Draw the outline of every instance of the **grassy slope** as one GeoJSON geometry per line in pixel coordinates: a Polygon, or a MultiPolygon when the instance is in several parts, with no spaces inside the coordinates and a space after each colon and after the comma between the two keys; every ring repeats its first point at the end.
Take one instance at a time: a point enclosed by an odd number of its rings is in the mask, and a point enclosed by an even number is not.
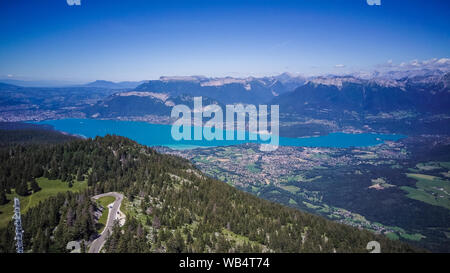
{"type": "Polygon", "coordinates": [[[107,196],[100,198],[97,200],[97,204],[101,205],[104,209],[102,213],[102,215],[99,219],[97,229],[98,227],[98,231],[100,234],[103,230],[106,224],[109,212],[109,210],[108,205],[114,202],[115,200],[115,198],[111,196],[107,196]]]}
{"type": "Polygon", "coordinates": [[[0,228],[5,227],[11,219],[13,215],[13,201],[12,201],[14,197],[19,197],[20,202],[21,206],[21,214],[25,213],[28,209],[38,204],[42,201],[61,192],[71,191],[74,192],[79,191],[87,187],[87,181],[79,182],[74,182],[72,189],[68,187],[68,183],[63,182],[59,180],[49,180],[46,178],[41,177],[41,178],[36,179],[41,189],[39,192],[23,197],[24,196],[19,196],[13,192],[12,194],[8,194],[7,197],[11,201],[4,205],[0,205],[0,228]]]}

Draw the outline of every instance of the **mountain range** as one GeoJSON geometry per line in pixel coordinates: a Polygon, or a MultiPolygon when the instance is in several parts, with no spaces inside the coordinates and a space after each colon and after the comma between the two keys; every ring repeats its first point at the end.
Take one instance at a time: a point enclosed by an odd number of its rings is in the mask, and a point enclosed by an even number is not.
{"type": "Polygon", "coordinates": [[[132,89],[146,82],[147,81],[128,81],[116,82],[101,80],[95,80],[97,81],[92,82],[82,85],[84,87],[95,87],[99,88],[118,89],[132,89]]]}
{"type": "MultiPolygon", "coordinates": [[[[450,113],[450,74],[439,71],[422,70],[413,72],[408,77],[405,71],[400,78],[398,73],[378,74],[372,78],[357,77],[353,75],[336,76],[332,75],[308,78],[299,77],[285,73],[274,77],[240,79],[236,78],[208,78],[200,76],[180,77],[162,77],[158,80],[151,80],[140,85],[131,91],[119,91],[81,110],[90,118],[113,118],[151,115],[169,117],[172,106],[181,103],[191,105],[192,97],[201,95],[205,100],[220,104],[229,104],[244,103],[279,105],[282,122],[294,122],[307,119],[325,120],[337,123],[340,127],[349,125],[358,128],[379,121],[384,125],[390,122],[389,128],[382,128],[375,124],[374,127],[383,131],[401,128],[400,123],[410,122],[411,118],[415,122],[425,119],[424,123],[429,124],[434,132],[443,132],[442,119],[450,113]],[[393,115],[393,119],[385,118],[393,115]]],[[[331,129],[319,130],[326,134],[331,129]]],[[[284,128],[282,133],[293,130],[284,128]]],[[[299,136],[294,129],[294,136],[299,136]]]]}
{"type": "Polygon", "coordinates": [[[305,84],[299,87],[295,91],[279,96],[271,101],[272,104],[279,104],[281,111],[285,112],[302,114],[309,111],[314,112],[325,112],[333,114],[355,111],[360,114],[365,112],[375,114],[382,112],[409,110],[426,113],[436,113],[445,114],[449,113],[450,97],[450,74],[447,73],[438,77],[433,75],[428,77],[418,76],[410,78],[403,78],[398,80],[375,78],[367,80],[351,76],[340,76],[318,77],[310,80],[305,84]]]}
{"type": "Polygon", "coordinates": [[[291,91],[295,88],[296,84],[300,85],[304,83],[303,78],[291,77],[282,74],[277,77],[272,77],[256,78],[252,77],[244,78],[234,78],[230,77],[220,78],[209,78],[201,76],[179,77],[162,77],[158,80],[151,80],[136,87],[134,91],[141,91],[161,93],[165,93],[174,96],[182,95],[199,96],[205,96],[219,101],[225,104],[238,103],[254,103],[252,104],[266,103],[278,95],[291,91]]]}
{"type": "Polygon", "coordinates": [[[282,127],[280,133],[295,137],[301,136],[312,130],[324,134],[347,127],[360,130],[370,127],[372,131],[411,133],[411,123],[423,128],[420,133],[430,130],[431,133],[446,133],[449,129],[444,125],[450,110],[450,73],[444,69],[427,69],[375,72],[369,74],[327,75],[308,78],[287,73],[276,76],[257,78],[253,77],[241,78],[226,77],[220,78],[212,78],[200,76],[159,77],[161,79],[137,82],[120,82],[96,81],[82,86],[62,87],[23,87],[6,84],[0,84],[0,98],[3,121],[33,120],[44,118],[41,112],[46,111],[45,118],[79,117],[96,118],[140,118],[151,115],[158,117],[151,122],[167,122],[172,107],[177,104],[191,104],[193,96],[202,96],[205,101],[222,105],[239,103],[250,104],[276,104],[280,106],[281,122],[288,123],[290,127],[282,127]],[[301,132],[294,127],[303,127],[301,132]],[[311,120],[318,124],[311,126],[311,120]]]}

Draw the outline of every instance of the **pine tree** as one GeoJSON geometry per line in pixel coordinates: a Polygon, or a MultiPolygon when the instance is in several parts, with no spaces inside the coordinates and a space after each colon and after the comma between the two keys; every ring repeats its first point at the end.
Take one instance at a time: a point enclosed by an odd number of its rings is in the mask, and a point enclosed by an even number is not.
{"type": "Polygon", "coordinates": [[[27,196],[29,193],[28,186],[27,182],[23,181],[19,183],[16,187],[16,193],[19,195],[23,196],[27,196]]]}
{"type": "Polygon", "coordinates": [[[41,191],[41,189],[35,179],[32,179],[30,184],[31,186],[31,188],[33,192],[34,193],[38,192],[40,189],[41,191]]]}
{"type": "Polygon", "coordinates": [[[35,164],[37,165],[34,165],[32,173],[32,176],[36,178],[39,177],[41,177],[44,173],[42,169],[39,165],[35,164]]]}
{"type": "Polygon", "coordinates": [[[4,190],[1,190],[0,193],[0,205],[3,205],[7,203],[8,201],[7,196],[6,198],[6,194],[4,190]]]}
{"type": "Polygon", "coordinates": [[[79,181],[83,181],[84,179],[84,177],[81,171],[81,168],[79,168],[77,172],[77,176],[76,180],[79,181]]]}

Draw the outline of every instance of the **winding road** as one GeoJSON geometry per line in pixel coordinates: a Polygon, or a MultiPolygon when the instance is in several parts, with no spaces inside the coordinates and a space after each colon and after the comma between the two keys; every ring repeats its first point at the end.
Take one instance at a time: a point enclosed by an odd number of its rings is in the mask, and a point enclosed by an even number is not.
{"type": "Polygon", "coordinates": [[[91,198],[95,200],[100,198],[108,196],[112,196],[116,198],[112,206],[108,205],[109,209],[109,212],[106,225],[99,237],[92,242],[89,249],[89,253],[99,253],[109,235],[111,234],[113,225],[114,225],[114,221],[119,213],[119,209],[123,199],[123,195],[119,193],[115,192],[110,192],[108,193],[100,194],[91,198]]]}

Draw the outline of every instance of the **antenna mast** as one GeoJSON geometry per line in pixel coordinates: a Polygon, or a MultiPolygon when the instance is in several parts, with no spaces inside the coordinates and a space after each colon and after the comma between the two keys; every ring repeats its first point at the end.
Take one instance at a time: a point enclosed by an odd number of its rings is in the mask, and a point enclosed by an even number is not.
{"type": "Polygon", "coordinates": [[[18,198],[14,198],[14,214],[13,218],[15,221],[15,231],[16,237],[15,235],[17,253],[23,253],[23,232],[21,220],[20,207],[20,202],[18,198]]]}

